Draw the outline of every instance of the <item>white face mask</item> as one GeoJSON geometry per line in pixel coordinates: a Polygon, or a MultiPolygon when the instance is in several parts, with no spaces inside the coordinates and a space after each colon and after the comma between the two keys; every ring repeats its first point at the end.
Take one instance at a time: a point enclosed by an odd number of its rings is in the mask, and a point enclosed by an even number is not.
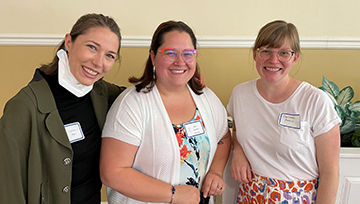
{"type": "Polygon", "coordinates": [[[81,97],[85,95],[91,91],[93,87],[93,85],[87,86],[82,84],[78,82],[71,72],[70,69],[69,65],[68,58],[66,51],[62,49],[60,49],[57,53],[58,59],[59,57],[58,66],[58,80],[60,85],[73,94],[78,97],[81,97]]]}

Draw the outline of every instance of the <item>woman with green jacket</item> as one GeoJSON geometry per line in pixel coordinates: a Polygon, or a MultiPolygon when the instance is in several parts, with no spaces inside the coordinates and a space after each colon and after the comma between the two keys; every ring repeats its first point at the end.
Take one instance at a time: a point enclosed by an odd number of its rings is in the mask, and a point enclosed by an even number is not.
{"type": "Polygon", "coordinates": [[[99,204],[102,186],[99,175],[99,159],[101,140],[101,133],[107,112],[115,98],[126,88],[108,83],[101,79],[112,68],[119,55],[121,36],[118,25],[112,18],[99,14],[87,14],[78,19],[70,33],[66,35],[57,52],[52,62],[37,69],[31,82],[5,104],[3,115],[0,120],[0,176],[1,185],[0,190],[0,203],[21,203],[36,204],[40,203],[63,204],[99,204]]]}

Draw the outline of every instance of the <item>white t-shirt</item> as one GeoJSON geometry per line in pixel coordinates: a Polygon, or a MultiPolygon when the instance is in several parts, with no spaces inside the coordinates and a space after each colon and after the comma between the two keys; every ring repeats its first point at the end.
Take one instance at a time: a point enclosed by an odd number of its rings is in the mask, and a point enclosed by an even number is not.
{"type": "MultiPolygon", "coordinates": [[[[155,85],[150,93],[136,92],[135,87],[131,86],[124,91],[115,101],[109,111],[103,130],[102,137],[111,137],[139,147],[132,167],[141,172],[152,177],[174,185],[178,185],[180,181],[180,154],[179,147],[172,124],[156,86],[155,85]]],[[[225,135],[228,130],[226,110],[215,94],[208,88],[203,88],[203,94],[197,95],[189,88],[190,92],[205,125],[210,144],[210,152],[207,170],[208,170],[216,150],[218,141],[225,135]]],[[[123,195],[110,188],[107,189],[109,203],[126,204],[140,204],[147,203],[134,200],[123,195]]]]}
{"type": "Polygon", "coordinates": [[[229,113],[235,121],[236,131],[236,137],[242,147],[254,173],[267,177],[289,181],[316,179],[319,175],[315,147],[315,137],[327,132],[341,121],[336,112],[332,102],[324,92],[306,82],[302,82],[292,95],[288,99],[281,103],[274,104],[267,101],[260,95],[256,87],[256,80],[252,80],[238,85],[234,88],[227,108],[229,113]]]}

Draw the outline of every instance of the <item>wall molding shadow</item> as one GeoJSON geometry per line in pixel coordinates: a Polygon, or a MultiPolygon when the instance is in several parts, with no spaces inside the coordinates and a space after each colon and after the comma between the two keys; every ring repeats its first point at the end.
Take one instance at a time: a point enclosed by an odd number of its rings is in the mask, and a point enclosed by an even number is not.
{"type": "MultiPolygon", "coordinates": [[[[33,34],[0,34],[0,46],[56,46],[63,40],[64,35],[33,34]]],[[[300,39],[301,47],[303,49],[360,49],[360,38],[349,38],[321,37],[306,37],[300,39]]],[[[251,48],[254,42],[255,37],[206,37],[197,36],[198,40],[199,48],[251,48]]],[[[151,38],[150,36],[123,36],[122,43],[122,47],[146,47],[146,48],[150,46],[151,38]]]]}

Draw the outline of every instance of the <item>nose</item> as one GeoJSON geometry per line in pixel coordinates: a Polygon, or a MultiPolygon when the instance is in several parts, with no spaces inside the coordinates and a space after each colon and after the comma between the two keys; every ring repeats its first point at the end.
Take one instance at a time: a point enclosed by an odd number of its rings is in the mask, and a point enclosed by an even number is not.
{"type": "Polygon", "coordinates": [[[180,53],[174,62],[175,64],[180,65],[184,65],[185,63],[185,62],[181,54],[180,53]]]}
{"type": "Polygon", "coordinates": [[[92,61],[95,66],[97,67],[101,67],[103,63],[103,56],[99,53],[95,55],[92,61]]]}
{"type": "Polygon", "coordinates": [[[278,55],[278,53],[277,52],[273,52],[269,59],[269,61],[274,62],[279,62],[278,55]]]}

